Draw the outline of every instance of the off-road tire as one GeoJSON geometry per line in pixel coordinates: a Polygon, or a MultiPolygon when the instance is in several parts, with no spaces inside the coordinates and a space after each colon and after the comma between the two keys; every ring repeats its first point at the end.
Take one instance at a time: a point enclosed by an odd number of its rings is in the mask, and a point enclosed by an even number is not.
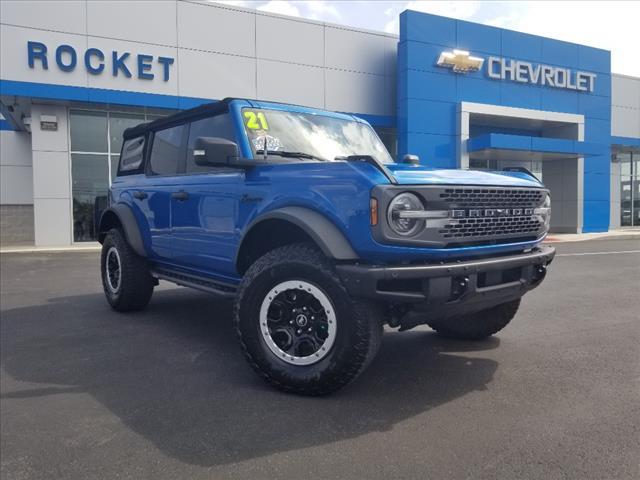
{"type": "Polygon", "coordinates": [[[113,309],[122,312],[144,309],[150,301],[155,283],[146,260],[138,255],[128,243],[122,232],[118,229],[111,229],[106,236],[102,246],[101,263],[101,273],[103,288],[107,300],[113,309]],[[105,266],[109,252],[113,247],[117,251],[120,263],[120,280],[115,291],[110,287],[105,266]]]}
{"type": "Polygon", "coordinates": [[[300,243],[285,246],[272,250],[257,260],[247,271],[240,286],[234,307],[235,324],[243,352],[252,368],[270,384],[283,391],[305,395],[325,395],[342,388],[357,378],[373,359],[379,350],[383,330],[381,311],[373,304],[357,301],[350,296],[336,274],[332,263],[312,244],[300,243]],[[260,328],[260,311],[262,303],[270,290],[282,282],[290,280],[304,281],[319,288],[330,300],[334,307],[336,320],[336,332],[335,341],[325,357],[310,365],[293,365],[282,360],[268,347],[260,328]]]}
{"type": "Polygon", "coordinates": [[[520,298],[497,306],[468,315],[460,316],[447,319],[430,322],[427,324],[440,334],[450,338],[468,340],[479,340],[493,335],[506,327],[516,314],[520,304],[520,298]]]}

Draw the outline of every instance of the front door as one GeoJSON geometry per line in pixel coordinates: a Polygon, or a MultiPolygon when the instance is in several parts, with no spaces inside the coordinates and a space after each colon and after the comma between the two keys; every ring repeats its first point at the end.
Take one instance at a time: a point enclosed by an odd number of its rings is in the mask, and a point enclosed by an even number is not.
{"type": "Polygon", "coordinates": [[[171,200],[173,260],[177,264],[205,274],[216,274],[223,277],[235,277],[234,257],[238,240],[236,229],[239,205],[240,182],[244,182],[244,171],[235,168],[197,165],[193,153],[197,137],[217,137],[236,141],[234,130],[228,114],[224,113],[194,121],[189,128],[184,171],[180,187],[171,200]]]}

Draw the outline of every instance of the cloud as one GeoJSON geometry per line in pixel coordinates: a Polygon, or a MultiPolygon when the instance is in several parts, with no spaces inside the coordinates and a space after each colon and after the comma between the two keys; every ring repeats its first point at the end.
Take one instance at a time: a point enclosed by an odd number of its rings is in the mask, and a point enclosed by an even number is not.
{"type": "Polygon", "coordinates": [[[341,19],[341,14],[336,5],[331,2],[320,0],[292,1],[277,0],[271,0],[265,4],[257,7],[258,10],[285,15],[308,18],[314,20],[329,21],[341,19]]]}
{"type": "Polygon", "coordinates": [[[481,23],[575,43],[610,50],[612,55],[612,71],[636,76],[640,76],[640,64],[636,50],[638,44],[632,40],[637,34],[638,19],[640,19],[640,2],[584,2],[579,4],[571,1],[531,1],[522,3],[506,2],[501,5],[501,13],[493,18],[483,19],[481,23]]]}
{"type": "Polygon", "coordinates": [[[217,3],[230,6],[248,7],[252,6],[250,2],[245,0],[208,0],[212,3],[217,3]]]}
{"type": "Polygon", "coordinates": [[[329,2],[321,0],[308,0],[310,1],[296,2],[304,5],[310,13],[309,18],[317,20],[327,20],[328,18],[337,19],[343,18],[337,7],[329,2]]]}
{"type": "Polygon", "coordinates": [[[416,0],[404,3],[397,7],[387,9],[384,13],[388,16],[393,17],[385,24],[385,32],[399,34],[399,20],[398,15],[403,11],[408,9],[415,11],[465,20],[469,20],[477,13],[482,3],[478,1],[441,1],[437,0],[431,1],[426,1],[416,0]]]}
{"type": "Polygon", "coordinates": [[[302,16],[298,8],[294,2],[282,0],[271,0],[263,5],[257,7],[257,10],[273,13],[297,17],[302,16]]]}

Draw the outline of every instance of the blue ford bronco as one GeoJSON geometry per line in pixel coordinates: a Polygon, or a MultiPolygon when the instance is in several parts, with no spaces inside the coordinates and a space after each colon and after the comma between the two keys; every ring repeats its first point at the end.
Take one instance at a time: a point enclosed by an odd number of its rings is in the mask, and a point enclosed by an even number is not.
{"type": "Polygon", "coordinates": [[[224,99],[126,130],[117,174],[109,193],[109,205],[99,219],[102,282],[108,303],[118,312],[143,309],[160,279],[233,299],[235,324],[243,351],[251,366],[272,385],[286,391],[310,395],[329,394],[354,380],[374,358],[380,345],[384,324],[406,330],[425,323],[442,335],[464,339],[481,339],[502,330],[516,314],[522,295],[540,284],[556,251],[542,244],[550,223],[550,196],[542,184],[527,171],[495,172],[427,169],[411,154],[396,164],[368,122],[350,115],[297,106],[241,99],[224,99]]]}

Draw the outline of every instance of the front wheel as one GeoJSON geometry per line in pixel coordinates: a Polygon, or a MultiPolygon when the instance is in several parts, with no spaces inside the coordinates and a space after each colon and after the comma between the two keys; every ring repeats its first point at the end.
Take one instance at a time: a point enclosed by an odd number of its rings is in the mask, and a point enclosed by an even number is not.
{"type": "Polygon", "coordinates": [[[234,310],[237,331],[246,357],[253,368],[270,384],[284,391],[307,395],[321,395],[330,393],[352,382],[366,367],[378,351],[382,334],[382,321],[379,310],[374,305],[357,302],[349,296],[336,274],[330,261],[311,244],[295,244],[276,249],[266,254],[253,264],[246,273],[239,290],[234,310]]]}
{"type": "Polygon", "coordinates": [[[444,336],[457,339],[472,340],[482,339],[491,336],[506,327],[516,314],[520,304],[520,298],[503,304],[468,315],[428,322],[428,325],[440,334],[444,336]]]}

